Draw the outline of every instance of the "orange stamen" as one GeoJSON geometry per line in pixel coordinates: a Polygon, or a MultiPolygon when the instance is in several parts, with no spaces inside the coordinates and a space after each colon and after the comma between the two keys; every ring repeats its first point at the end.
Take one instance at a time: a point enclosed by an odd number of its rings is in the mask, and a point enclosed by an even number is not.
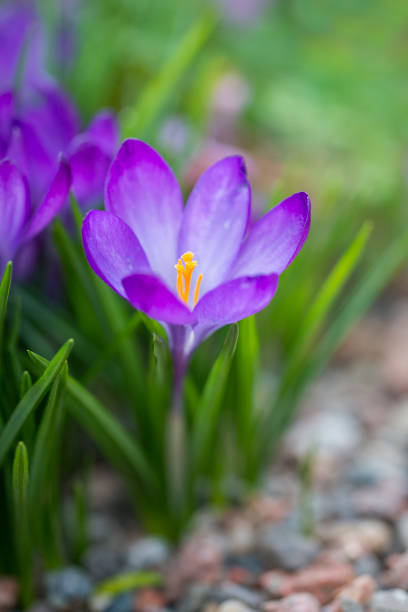
{"type": "Polygon", "coordinates": [[[195,307],[198,301],[200,287],[203,276],[204,275],[200,274],[197,280],[194,293],[194,307],[195,307]]]}
{"type": "MultiPolygon", "coordinates": [[[[175,269],[177,270],[177,275],[176,286],[178,295],[185,303],[188,306],[191,281],[193,272],[197,265],[197,261],[193,260],[194,254],[189,251],[184,253],[175,265],[175,269]]],[[[194,307],[198,300],[199,291],[202,278],[202,274],[200,274],[197,280],[194,293],[194,307]]]]}

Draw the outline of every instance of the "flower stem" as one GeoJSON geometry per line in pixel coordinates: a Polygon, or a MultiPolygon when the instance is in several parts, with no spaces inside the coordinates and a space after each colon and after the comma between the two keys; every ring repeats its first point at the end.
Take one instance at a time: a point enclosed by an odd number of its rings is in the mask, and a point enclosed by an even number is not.
{"type": "Polygon", "coordinates": [[[167,439],[168,490],[171,510],[174,517],[180,519],[184,512],[185,498],[186,468],[186,443],[184,411],[183,390],[184,379],[187,366],[187,360],[184,355],[173,352],[173,361],[174,365],[173,376],[173,388],[171,409],[168,416],[167,439]]]}

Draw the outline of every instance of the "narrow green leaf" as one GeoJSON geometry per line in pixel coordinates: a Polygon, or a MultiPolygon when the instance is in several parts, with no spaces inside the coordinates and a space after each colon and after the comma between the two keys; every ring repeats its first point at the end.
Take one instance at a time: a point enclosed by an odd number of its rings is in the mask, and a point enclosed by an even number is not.
{"type": "MultiPolygon", "coordinates": [[[[22,428],[22,436],[25,443],[29,450],[31,451],[32,446],[32,442],[34,438],[35,434],[35,423],[33,418],[34,414],[32,413],[27,419],[25,423],[22,428]]],[[[31,388],[33,383],[29,372],[25,370],[21,378],[20,391],[20,399],[22,399],[31,388]]]]}
{"type": "Polygon", "coordinates": [[[408,233],[404,232],[372,263],[367,273],[357,282],[353,292],[343,306],[322,340],[309,363],[309,373],[314,375],[321,370],[341,343],[350,330],[369,308],[392,277],[395,272],[408,256],[408,233]]]}
{"type": "Polygon", "coordinates": [[[369,308],[392,277],[396,270],[408,256],[408,232],[404,232],[379,256],[369,269],[356,283],[354,289],[343,305],[340,311],[294,381],[290,388],[277,398],[269,415],[269,424],[263,427],[263,431],[269,432],[268,440],[263,440],[264,452],[267,447],[273,448],[280,437],[284,429],[291,420],[301,395],[316,376],[325,366],[346,335],[369,308]]]}
{"type": "Polygon", "coordinates": [[[14,527],[16,543],[16,547],[19,563],[21,581],[21,596],[23,605],[27,606],[31,602],[32,596],[32,547],[30,533],[28,526],[28,498],[29,476],[29,466],[27,448],[21,440],[17,446],[14,457],[12,472],[13,500],[14,500],[14,527]]]}
{"type": "Polygon", "coordinates": [[[81,562],[83,556],[87,549],[88,543],[88,510],[86,488],[85,483],[81,480],[76,480],[73,487],[74,505],[73,544],[72,544],[74,560],[79,563],[81,562]]]}
{"type": "Polygon", "coordinates": [[[20,390],[20,398],[22,399],[27,392],[31,389],[33,382],[32,384],[32,379],[30,373],[26,370],[25,370],[21,379],[20,390]]]}
{"type": "Polygon", "coordinates": [[[305,359],[307,359],[313,342],[323,325],[327,315],[341,291],[355,269],[357,264],[360,259],[372,230],[372,223],[365,222],[350,246],[335,265],[325,281],[301,324],[297,337],[296,343],[292,350],[289,361],[281,380],[279,393],[284,392],[291,384],[293,378],[305,359]]]}
{"type": "MultiPolygon", "coordinates": [[[[155,482],[154,475],[135,441],[127,432],[117,419],[89,392],[77,381],[68,375],[67,388],[68,394],[73,401],[69,403],[68,408],[74,417],[95,441],[112,463],[121,469],[127,469],[128,474],[142,478],[148,486],[154,486],[155,482]]],[[[42,368],[47,367],[48,361],[29,350],[29,355],[33,362],[42,368]]]]}
{"type": "Polygon", "coordinates": [[[259,361],[259,345],[255,315],[239,322],[240,335],[233,363],[233,372],[234,376],[229,395],[232,399],[232,420],[237,432],[237,439],[239,451],[237,463],[242,464],[245,475],[248,480],[253,480],[256,470],[254,463],[254,449],[257,444],[257,439],[255,434],[256,420],[254,401],[255,385],[259,361]]]}
{"type": "Polygon", "coordinates": [[[163,583],[163,578],[158,572],[144,571],[138,571],[136,572],[130,572],[118,575],[105,581],[97,586],[95,590],[95,595],[104,595],[115,596],[124,592],[140,588],[152,586],[159,586],[163,583]]]}
{"type": "Polygon", "coordinates": [[[21,440],[16,447],[13,464],[13,490],[15,507],[18,508],[26,507],[28,496],[28,484],[29,480],[28,463],[28,457],[27,450],[23,442],[21,440]]]}
{"type": "Polygon", "coordinates": [[[171,93],[177,86],[180,79],[210,36],[215,26],[215,21],[212,15],[206,12],[197,20],[180,41],[178,45],[153,80],[144,90],[134,108],[129,111],[124,123],[124,137],[135,136],[139,137],[148,130],[166,102],[171,93]]]}
{"type": "Polygon", "coordinates": [[[71,339],[64,344],[49,363],[42,375],[21,400],[2,431],[0,437],[0,466],[1,466],[9,449],[23,424],[31,413],[38,405],[45,395],[55,379],[72,350],[73,340],[71,339]]]}
{"type": "Polygon", "coordinates": [[[32,461],[30,485],[30,492],[33,508],[40,505],[38,497],[46,486],[50,472],[49,467],[55,463],[56,459],[55,455],[59,448],[60,444],[58,427],[61,422],[62,404],[62,400],[67,380],[68,372],[67,362],[65,362],[58,377],[54,380],[51,389],[38,432],[32,457],[32,461]]]}
{"type": "Polygon", "coordinates": [[[203,391],[201,399],[196,412],[192,438],[192,462],[193,470],[199,469],[207,452],[215,441],[213,437],[216,427],[230,367],[232,358],[234,354],[237,344],[239,329],[237,324],[232,324],[229,330],[222,349],[213,366],[203,391]]]}
{"type": "Polygon", "coordinates": [[[0,284],[0,347],[1,349],[4,323],[8,300],[10,291],[12,276],[12,263],[13,262],[9,261],[5,268],[0,284]]]}
{"type": "Polygon", "coordinates": [[[141,320],[144,325],[149,333],[154,334],[166,340],[167,335],[163,327],[160,323],[153,319],[149,318],[146,314],[141,311],[138,311],[141,320]]]}

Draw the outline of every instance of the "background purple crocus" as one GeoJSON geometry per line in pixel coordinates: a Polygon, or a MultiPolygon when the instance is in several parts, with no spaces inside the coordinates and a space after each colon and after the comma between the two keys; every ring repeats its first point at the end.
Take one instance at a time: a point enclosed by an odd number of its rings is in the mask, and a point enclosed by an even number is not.
{"type": "Polygon", "coordinates": [[[301,248],[308,234],[310,223],[310,202],[307,193],[296,193],[271,210],[248,230],[251,201],[251,192],[243,159],[238,156],[227,157],[207,169],[198,180],[184,208],[181,190],[174,174],[162,157],[144,142],[130,139],[123,143],[109,170],[105,191],[105,211],[90,211],[84,220],[82,233],[85,252],[93,271],[135,307],[165,325],[177,369],[183,370],[194,348],[211,333],[222,326],[245,318],[265,308],[274,296],[279,276],[293,260],[301,248]]]}
{"type": "Polygon", "coordinates": [[[12,259],[18,250],[41,231],[61,209],[65,202],[71,185],[71,175],[69,166],[65,159],[60,159],[57,171],[52,181],[49,189],[39,207],[34,211],[31,202],[27,181],[16,165],[6,159],[0,163],[0,209],[1,213],[0,234],[0,275],[8,260],[12,259]]]}
{"type": "Polygon", "coordinates": [[[36,208],[45,196],[56,173],[61,152],[67,158],[71,167],[73,191],[80,205],[86,209],[102,198],[104,182],[108,168],[118,144],[118,128],[114,115],[105,109],[95,116],[85,131],[81,131],[78,114],[72,101],[55,80],[46,72],[44,57],[44,38],[42,25],[35,12],[34,3],[16,2],[5,5],[0,11],[0,57],[8,59],[0,78],[0,158],[10,158],[27,177],[32,205],[36,208]]]}

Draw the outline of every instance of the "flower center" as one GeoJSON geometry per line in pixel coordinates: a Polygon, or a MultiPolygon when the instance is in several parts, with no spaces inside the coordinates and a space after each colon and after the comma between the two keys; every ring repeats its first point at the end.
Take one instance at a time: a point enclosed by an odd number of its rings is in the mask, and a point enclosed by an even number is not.
{"type": "MultiPolygon", "coordinates": [[[[193,261],[194,254],[189,251],[184,253],[175,265],[175,269],[177,270],[177,280],[176,282],[177,292],[179,296],[185,303],[188,306],[192,273],[197,265],[197,261],[193,261]]],[[[195,306],[197,303],[199,295],[200,285],[203,277],[200,273],[196,282],[194,293],[194,300],[193,305],[195,306]]]]}

